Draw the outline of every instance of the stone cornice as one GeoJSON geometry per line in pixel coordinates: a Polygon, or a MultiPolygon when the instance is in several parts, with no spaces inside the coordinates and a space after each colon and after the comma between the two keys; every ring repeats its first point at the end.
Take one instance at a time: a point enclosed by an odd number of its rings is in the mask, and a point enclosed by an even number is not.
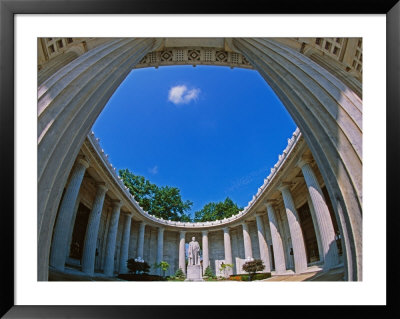
{"type": "Polygon", "coordinates": [[[108,156],[101,147],[99,143],[99,139],[95,138],[93,131],[88,135],[87,140],[90,147],[95,154],[100,160],[107,173],[116,186],[128,201],[136,213],[140,215],[140,219],[145,221],[147,224],[157,226],[169,226],[168,229],[183,230],[196,230],[201,231],[206,230],[215,230],[230,226],[232,227],[244,222],[244,218],[253,212],[253,208],[259,203],[263,194],[265,194],[277,176],[278,172],[283,168],[288,159],[292,157],[298,143],[302,138],[301,132],[297,128],[290,139],[288,139],[288,143],[282,154],[278,156],[278,161],[271,170],[269,175],[248,204],[241,212],[228,218],[220,220],[194,223],[165,220],[154,216],[143,210],[135,199],[130,193],[128,187],[125,186],[122,180],[117,174],[116,170],[108,160],[108,156]]]}
{"type": "Polygon", "coordinates": [[[252,69],[254,68],[242,54],[228,51],[224,49],[201,47],[169,47],[164,49],[161,51],[154,51],[147,54],[142,59],[133,69],[139,68],[154,67],[174,65],[202,65],[225,66],[252,69]]]}

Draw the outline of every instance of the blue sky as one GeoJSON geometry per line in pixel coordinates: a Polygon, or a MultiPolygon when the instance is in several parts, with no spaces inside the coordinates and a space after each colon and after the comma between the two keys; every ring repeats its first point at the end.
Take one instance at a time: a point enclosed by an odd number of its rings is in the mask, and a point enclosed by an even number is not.
{"type": "Polygon", "coordinates": [[[244,69],[232,69],[225,67],[197,66],[169,66],[165,67],[133,70],[123,82],[111,98],[97,120],[92,129],[116,170],[127,168],[136,174],[144,176],[152,182],[160,186],[166,185],[178,187],[184,200],[190,200],[194,203],[191,210],[191,215],[210,201],[222,201],[228,196],[241,207],[246,206],[276,162],[296,127],[290,116],[272,90],[256,71],[244,69]]]}

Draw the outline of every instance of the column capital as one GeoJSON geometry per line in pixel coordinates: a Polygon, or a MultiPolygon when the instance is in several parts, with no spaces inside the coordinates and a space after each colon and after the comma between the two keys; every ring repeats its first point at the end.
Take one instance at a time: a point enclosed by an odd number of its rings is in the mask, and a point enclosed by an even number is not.
{"type": "Polygon", "coordinates": [[[179,233],[183,235],[187,234],[186,233],[186,231],[184,230],[180,230],[179,233]]]}
{"type": "Polygon", "coordinates": [[[97,182],[96,185],[97,188],[103,190],[101,191],[107,192],[108,190],[108,189],[105,183],[103,182],[97,182]]]}
{"type": "Polygon", "coordinates": [[[225,233],[229,233],[229,229],[230,231],[229,227],[223,227],[223,232],[225,233]]]}
{"type": "Polygon", "coordinates": [[[208,235],[209,231],[210,230],[202,230],[202,235],[205,236],[203,235],[208,235]]]}
{"type": "Polygon", "coordinates": [[[87,169],[89,166],[90,162],[87,156],[81,155],[80,154],[77,158],[76,163],[78,163],[82,165],[87,169]]]}
{"type": "Polygon", "coordinates": [[[279,186],[277,187],[280,192],[284,191],[282,190],[289,189],[290,191],[290,186],[294,184],[291,182],[281,182],[279,186]]]}
{"type": "Polygon", "coordinates": [[[132,218],[132,214],[129,212],[121,212],[123,211],[119,212],[126,217],[132,218]]]}
{"type": "Polygon", "coordinates": [[[121,208],[123,204],[122,201],[117,199],[118,200],[112,200],[112,206],[115,208],[119,208],[119,209],[121,208]]]}
{"type": "Polygon", "coordinates": [[[265,212],[259,212],[254,215],[257,217],[262,217],[266,215],[265,212]]]}
{"type": "Polygon", "coordinates": [[[265,204],[266,207],[270,206],[273,207],[276,205],[277,205],[277,200],[275,199],[270,199],[266,201],[265,204]]]}
{"type": "Polygon", "coordinates": [[[165,228],[161,226],[158,226],[158,232],[164,232],[165,230],[165,228]]]}
{"type": "Polygon", "coordinates": [[[302,155],[298,161],[297,160],[296,166],[300,168],[302,168],[304,165],[309,164],[312,162],[312,157],[309,155],[302,155]]]}

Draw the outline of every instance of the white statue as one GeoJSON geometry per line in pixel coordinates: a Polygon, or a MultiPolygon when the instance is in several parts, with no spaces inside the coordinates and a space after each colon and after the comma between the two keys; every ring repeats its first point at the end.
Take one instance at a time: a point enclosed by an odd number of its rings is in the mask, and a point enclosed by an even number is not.
{"type": "Polygon", "coordinates": [[[189,243],[188,254],[188,265],[199,265],[200,263],[200,247],[198,242],[196,240],[195,242],[195,237],[192,237],[192,241],[189,243]]]}

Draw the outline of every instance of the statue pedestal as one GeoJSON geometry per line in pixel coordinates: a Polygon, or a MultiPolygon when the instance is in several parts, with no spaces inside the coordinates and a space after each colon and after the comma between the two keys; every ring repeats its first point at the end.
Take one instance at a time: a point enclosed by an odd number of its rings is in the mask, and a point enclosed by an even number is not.
{"type": "Polygon", "coordinates": [[[187,268],[186,281],[203,281],[202,276],[202,272],[201,265],[188,265],[187,268]]]}

